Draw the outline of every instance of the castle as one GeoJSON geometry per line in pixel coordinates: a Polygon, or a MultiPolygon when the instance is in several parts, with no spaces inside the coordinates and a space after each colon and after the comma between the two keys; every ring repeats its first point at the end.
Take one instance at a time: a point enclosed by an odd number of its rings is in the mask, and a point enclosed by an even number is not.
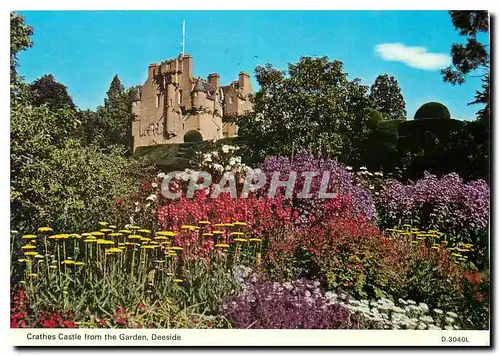
{"type": "Polygon", "coordinates": [[[204,140],[216,140],[222,138],[236,136],[238,128],[235,123],[224,119],[230,118],[252,110],[252,105],[249,99],[249,95],[252,91],[249,74],[243,72],[239,72],[239,78],[228,85],[220,86],[220,75],[216,73],[209,74],[207,80],[193,77],[193,56],[181,53],[177,58],[149,65],[147,79],[143,85],[136,87],[132,99],[132,112],[134,119],[132,125],[133,151],[138,147],[169,143],[184,143],[186,135],[204,140]]]}

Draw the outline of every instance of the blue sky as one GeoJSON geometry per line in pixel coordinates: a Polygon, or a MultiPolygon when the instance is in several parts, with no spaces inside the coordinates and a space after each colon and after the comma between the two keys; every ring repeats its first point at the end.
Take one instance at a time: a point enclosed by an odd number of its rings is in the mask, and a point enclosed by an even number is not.
{"type": "MultiPolygon", "coordinates": [[[[142,84],[146,77],[148,64],[177,56],[180,50],[182,20],[186,19],[186,53],[194,55],[194,75],[203,77],[212,72],[219,72],[223,85],[236,78],[241,70],[253,73],[256,66],[271,63],[275,68],[286,69],[287,63],[296,62],[302,56],[325,56],[343,61],[345,70],[351,78],[358,77],[364,84],[371,85],[379,73],[387,73],[397,78],[406,101],[408,117],[412,118],[419,106],[428,101],[439,101],[448,106],[453,117],[459,119],[473,119],[479,107],[467,105],[480,85],[479,78],[471,78],[462,86],[453,86],[443,82],[438,68],[448,63],[451,43],[464,41],[454,28],[447,12],[443,11],[66,11],[20,12],[34,28],[34,46],[19,55],[20,67],[19,72],[29,81],[51,72],[56,79],[66,85],[77,106],[83,109],[94,108],[102,103],[112,78],[117,73],[125,86],[142,84]]],[[[489,39],[482,35],[481,40],[486,43],[489,39]]],[[[253,77],[254,89],[257,83],[253,77]]]]}

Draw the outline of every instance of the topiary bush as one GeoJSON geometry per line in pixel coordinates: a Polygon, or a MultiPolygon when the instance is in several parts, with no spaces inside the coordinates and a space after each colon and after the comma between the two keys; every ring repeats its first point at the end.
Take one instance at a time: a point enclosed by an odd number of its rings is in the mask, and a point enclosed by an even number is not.
{"type": "Polygon", "coordinates": [[[203,137],[201,133],[197,130],[189,130],[184,136],[184,142],[199,142],[203,141],[203,137]]]}
{"type": "Polygon", "coordinates": [[[437,119],[450,119],[451,115],[447,107],[441,103],[435,102],[429,102],[424,104],[419,108],[415,114],[414,119],[430,119],[428,118],[437,119]]]}

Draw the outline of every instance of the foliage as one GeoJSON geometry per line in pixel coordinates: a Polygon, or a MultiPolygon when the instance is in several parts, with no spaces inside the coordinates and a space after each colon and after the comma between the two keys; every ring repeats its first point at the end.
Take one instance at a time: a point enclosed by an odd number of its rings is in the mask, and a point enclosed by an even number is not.
{"type": "Polygon", "coordinates": [[[378,210],[380,225],[388,227],[404,224],[417,224],[424,228],[435,229],[446,233],[450,239],[460,239],[457,241],[469,242],[486,247],[482,237],[484,230],[488,228],[489,212],[490,190],[486,182],[480,180],[464,183],[457,174],[449,174],[439,178],[430,174],[425,174],[423,178],[415,182],[406,185],[394,180],[388,180],[380,195],[378,210]]]}
{"type": "Polygon", "coordinates": [[[367,110],[370,106],[368,95],[368,88],[360,83],[359,79],[348,80],[341,61],[329,61],[327,57],[318,58],[302,57],[299,62],[288,66],[288,75],[274,68],[270,65],[256,68],[256,77],[261,89],[253,97],[253,112],[238,119],[239,133],[247,142],[249,162],[258,162],[267,155],[293,156],[302,149],[308,149],[313,152],[337,158],[342,162],[346,163],[359,160],[359,143],[364,140],[367,116],[367,110]]]}
{"type": "Polygon", "coordinates": [[[131,128],[132,124],[131,103],[132,89],[125,90],[117,75],[115,75],[110,85],[104,105],[98,107],[96,111],[87,110],[80,113],[85,138],[89,142],[96,143],[105,150],[114,145],[119,145],[125,148],[128,155],[132,146],[132,137],[131,128]]]}
{"type": "Polygon", "coordinates": [[[386,119],[395,120],[406,117],[405,102],[398,83],[395,77],[387,74],[381,74],[376,79],[370,89],[370,93],[369,97],[373,104],[374,108],[380,112],[386,119]]]}
{"type": "Polygon", "coordinates": [[[352,317],[347,309],[329,301],[325,296],[324,291],[319,287],[319,283],[302,279],[282,284],[263,279],[247,287],[241,295],[227,299],[224,304],[223,309],[224,314],[236,328],[255,329],[358,329],[358,321],[352,317]]]}
{"type": "Polygon", "coordinates": [[[440,103],[436,102],[429,102],[424,104],[417,110],[415,114],[414,119],[450,119],[451,117],[450,113],[447,107],[440,103]]]}
{"type": "Polygon", "coordinates": [[[487,49],[488,45],[482,43],[477,39],[479,33],[489,33],[489,16],[488,11],[482,10],[477,11],[450,11],[450,16],[454,26],[459,31],[460,35],[467,37],[466,44],[453,43],[451,50],[452,60],[452,65],[442,70],[443,80],[454,85],[464,83],[467,76],[479,72],[483,83],[481,91],[476,91],[475,100],[468,104],[483,104],[483,108],[477,112],[477,117],[485,122],[489,122],[490,116],[490,83],[489,76],[490,56],[487,49]]]}
{"type": "Polygon", "coordinates": [[[184,142],[199,142],[203,141],[203,137],[199,131],[197,130],[189,130],[184,136],[184,142]]]}
{"type": "Polygon", "coordinates": [[[75,105],[67,90],[66,86],[56,81],[52,74],[48,74],[41,77],[29,84],[30,100],[31,103],[36,106],[47,105],[50,109],[55,110],[66,108],[76,111],[75,105]]]}
{"type": "MultiPolygon", "coordinates": [[[[329,203],[328,199],[320,199],[317,195],[320,190],[322,178],[326,171],[329,178],[325,191],[329,193],[335,193],[343,199],[343,203],[342,210],[335,211],[335,214],[343,214],[352,213],[353,216],[363,216],[371,220],[375,215],[375,211],[372,198],[370,191],[355,184],[352,174],[344,167],[335,160],[323,158],[317,158],[306,151],[301,151],[291,160],[286,157],[275,157],[277,156],[266,157],[260,168],[266,173],[280,172],[280,179],[285,179],[290,176],[290,172],[296,172],[297,176],[292,197],[295,205],[299,208],[300,215],[305,218],[321,219],[322,211],[326,215],[333,212],[319,208],[326,203],[329,203]],[[297,198],[304,189],[305,179],[303,175],[304,172],[317,172],[317,176],[312,177],[310,187],[311,199],[303,199],[297,198]]],[[[268,180],[262,194],[266,194],[270,184],[270,180],[268,180]]],[[[278,190],[279,196],[284,196],[283,190],[278,190]]],[[[334,198],[332,201],[338,202],[334,198]]]]}
{"type": "Polygon", "coordinates": [[[25,23],[24,17],[11,11],[10,16],[10,74],[11,96],[15,93],[21,81],[21,80],[18,76],[16,68],[18,67],[18,63],[17,56],[19,52],[25,50],[33,45],[31,37],[33,34],[33,28],[25,23]]]}

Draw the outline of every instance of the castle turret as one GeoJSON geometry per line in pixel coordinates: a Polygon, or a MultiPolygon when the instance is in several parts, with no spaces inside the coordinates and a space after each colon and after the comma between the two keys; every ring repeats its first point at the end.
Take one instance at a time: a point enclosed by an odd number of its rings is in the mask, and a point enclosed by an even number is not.
{"type": "Polygon", "coordinates": [[[207,79],[208,83],[210,83],[216,90],[219,88],[220,84],[220,77],[218,73],[213,73],[209,74],[207,79]]]}

